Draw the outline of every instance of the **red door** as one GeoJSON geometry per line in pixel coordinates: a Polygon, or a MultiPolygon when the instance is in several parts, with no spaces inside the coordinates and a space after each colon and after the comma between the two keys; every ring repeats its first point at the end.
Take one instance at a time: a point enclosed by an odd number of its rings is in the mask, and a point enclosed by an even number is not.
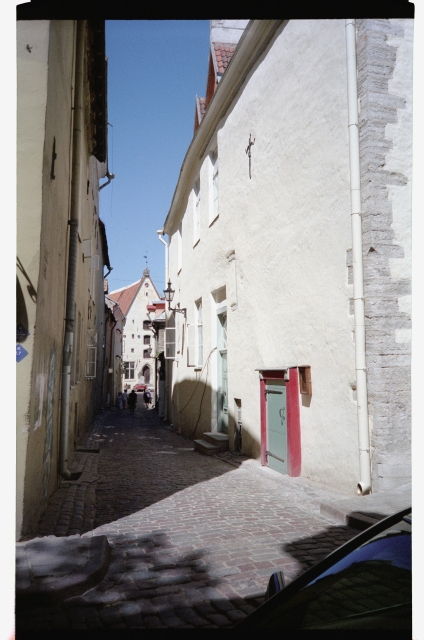
{"type": "Polygon", "coordinates": [[[267,387],[276,381],[283,381],[286,391],[287,421],[287,456],[286,469],[289,476],[296,477],[300,475],[301,465],[300,411],[299,402],[299,380],[297,368],[292,368],[285,370],[267,370],[261,371],[260,388],[261,424],[261,461],[263,465],[269,465],[268,445],[270,425],[267,424],[267,387]],[[289,379],[285,380],[287,373],[289,379]]]}

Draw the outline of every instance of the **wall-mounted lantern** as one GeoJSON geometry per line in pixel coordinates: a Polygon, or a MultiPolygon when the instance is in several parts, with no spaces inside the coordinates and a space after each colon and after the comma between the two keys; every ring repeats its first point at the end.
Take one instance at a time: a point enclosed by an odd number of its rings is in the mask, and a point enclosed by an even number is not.
{"type": "Polygon", "coordinates": [[[186,308],[171,308],[171,303],[173,299],[175,291],[176,290],[173,290],[171,285],[171,281],[169,279],[168,283],[168,287],[164,291],[165,298],[168,303],[168,310],[171,311],[183,313],[183,314],[186,319],[186,308]]]}

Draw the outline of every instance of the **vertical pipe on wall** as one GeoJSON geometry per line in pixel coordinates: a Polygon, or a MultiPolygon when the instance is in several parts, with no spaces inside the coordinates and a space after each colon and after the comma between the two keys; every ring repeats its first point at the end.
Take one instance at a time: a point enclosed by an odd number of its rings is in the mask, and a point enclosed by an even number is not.
{"type": "Polygon", "coordinates": [[[345,21],[347,62],[349,155],[351,204],[352,245],[353,277],[354,320],[355,330],[355,357],[357,400],[358,433],[359,451],[360,477],[357,487],[358,494],[363,495],[371,492],[371,479],[370,446],[367,389],[366,355],[365,346],[365,308],[363,278],[362,234],[360,178],[359,133],[357,78],[356,55],[356,33],[355,20],[349,19],[345,21]]]}
{"type": "MultiPolygon", "coordinates": [[[[160,241],[164,244],[165,248],[165,287],[167,287],[167,283],[169,280],[169,254],[168,256],[169,248],[168,244],[163,238],[163,234],[164,232],[163,229],[157,231],[158,236],[160,241]]],[[[168,366],[166,358],[164,363],[165,367],[165,373],[164,404],[164,418],[166,422],[168,419],[168,400],[167,396],[168,390],[167,391],[168,370],[168,366]]],[[[165,309],[165,317],[166,315],[166,307],[165,309]]]]}
{"type": "Polygon", "coordinates": [[[78,246],[78,224],[80,209],[82,139],[84,128],[83,103],[83,80],[85,21],[77,21],[75,78],[74,115],[73,132],[72,157],[71,207],[69,225],[69,248],[65,328],[63,351],[61,390],[61,413],[59,455],[59,472],[65,479],[74,479],[75,475],[70,472],[68,468],[69,411],[70,397],[71,367],[75,326],[75,310],[78,246]]]}

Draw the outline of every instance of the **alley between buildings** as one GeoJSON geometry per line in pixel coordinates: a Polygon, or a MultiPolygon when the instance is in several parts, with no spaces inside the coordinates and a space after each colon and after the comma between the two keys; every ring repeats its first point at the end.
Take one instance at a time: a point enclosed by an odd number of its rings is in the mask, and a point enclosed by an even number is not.
{"type": "Polygon", "coordinates": [[[193,443],[159,421],[156,412],[139,406],[134,414],[124,411],[107,411],[99,417],[75,454],[72,469],[83,471],[77,482],[63,483],[51,498],[35,536],[106,536],[112,551],[106,575],[94,588],[55,604],[40,606],[25,605],[17,608],[17,631],[25,629],[208,628],[231,627],[262,602],[270,574],[277,569],[283,570],[288,582],[357,533],[356,529],[336,524],[319,514],[320,503],[347,497],[300,478],[291,478],[261,467],[255,460],[227,453],[205,457],[193,450],[193,443]]]}

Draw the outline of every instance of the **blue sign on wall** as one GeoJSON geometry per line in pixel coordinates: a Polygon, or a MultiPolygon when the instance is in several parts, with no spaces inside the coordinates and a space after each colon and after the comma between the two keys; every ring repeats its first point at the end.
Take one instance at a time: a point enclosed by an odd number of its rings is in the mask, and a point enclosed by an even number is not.
{"type": "Polygon", "coordinates": [[[16,361],[19,362],[29,354],[23,346],[19,344],[17,345],[16,346],[16,361]]]}

